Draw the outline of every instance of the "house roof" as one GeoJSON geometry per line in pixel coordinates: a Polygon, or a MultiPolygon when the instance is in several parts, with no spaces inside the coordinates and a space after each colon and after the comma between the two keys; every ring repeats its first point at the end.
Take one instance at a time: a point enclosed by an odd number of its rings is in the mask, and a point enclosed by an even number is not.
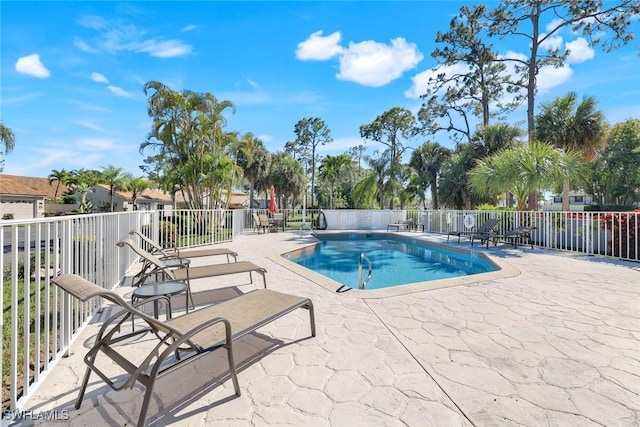
{"type": "MultiPolygon", "coordinates": [[[[248,207],[248,201],[249,197],[246,193],[239,191],[232,191],[229,203],[229,208],[237,208],[248,207]]],[[[182,206],[187,203],[188,195],[178,190],[175,194],[176,205],[182,206]]],[[[223,200],[226,199],[227,192],[226,189],[221,189],[221,195],[223,200]]]]}
{"type": "MultiPolygon", "coordinates": [[[[137,201],[142,202],[146,200],[172,202],[171,196],[159,190],[155,189],[145,189],[142,193],[138,195],[137,201]]],[[[116,191],[116,194],[120,196],[126,200],[132,200],[133,193],[129,191],[116,191]]],[[[109,192],[109,185],[99,184],[97,185],[109,192]]]]}
{"type": "MultiPolygon", "coordinates": [[[[48,178],[34,177],[20,176],[0,174],[0,194],[16,196],[39,196],[54,200],[57,186],[57,182],[50,183],[48,178]]],[[[58,191],[58,196],[62,195],[67,189],[66,185],[60,184],[58,191]]]]}

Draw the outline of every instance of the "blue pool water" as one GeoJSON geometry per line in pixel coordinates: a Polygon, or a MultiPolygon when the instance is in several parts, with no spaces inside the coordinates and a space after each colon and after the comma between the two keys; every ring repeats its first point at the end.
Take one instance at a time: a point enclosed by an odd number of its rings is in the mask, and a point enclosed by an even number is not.
{"type": "MultiPolygon", "coordinates": [[[[487,259],[476,254],[468,254],[448,250],[425,243],[371,235],[353,235],[349,237],[319,237],[322,241],[311,250],[306,250],[290,253],[286,255],[289,260],[352,288],[358,288],[358,262],[362,252],[372,261],[373,268],[372,277],[365,289],[376,289],[412,283],[470,275],[499,270],[497,266],[487,259]]],[[[368,274],[368,265],[365,260],[363,267],[363,279],[368,274]]]]}

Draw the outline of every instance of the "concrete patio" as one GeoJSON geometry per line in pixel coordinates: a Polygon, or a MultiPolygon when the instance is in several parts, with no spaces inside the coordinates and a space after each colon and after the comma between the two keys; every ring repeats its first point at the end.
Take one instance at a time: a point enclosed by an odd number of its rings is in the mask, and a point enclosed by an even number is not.
{"type": "MultiPolygon", "coordinates": [[[[310,338],[308,312],[300,309],[234,343],[242,396],[236,397],[226,369],[226,354],[223,349],[157,384],[149,412],[149,425],[200,426],[292,425],[327,426],[640,426],[640,265],[524,247],[515,250],[505,245],[480,249],[520,271],[519,275],[383,298],[364,298],[332,292],[272,261],[279,253],[309,244],[313,237],[283,232],[245,235],[224,246],[238,251],[240,260],[249,260],[266,268],[268,288],[312,298],[316,313],[317,337],[310,338]]],[[[55,410],[69,419],[56,421],[30,420],[35,425],[135,425],[143,395],[141,386],[117,393],[93,375],[80,410],[73,408],[85,367],[82,359],[92,342],[100,322],[112,312],[107,307],[83,332],[72,348],[74,354],[62,360],[23,409],[36,414],[55,410]]],[[[262,286],[260,280],[248,285],[248,277],[237,276],[222,279],[193,281],[193,290],[197,305],[262,286]]],[[[184,307],[184,297],[176,297],[177,311],[184,307]]],[[[133,289],[124,285],[117,292],[128,295],[133,289]]],[[[192,266],[206,263],[205,259],[192,259],[192,266]]],[[[429,239],[444,241],[442,236],[429,235],[429,239]]],[[[145,347],[144,338],[135,347],[145,347]]]]}

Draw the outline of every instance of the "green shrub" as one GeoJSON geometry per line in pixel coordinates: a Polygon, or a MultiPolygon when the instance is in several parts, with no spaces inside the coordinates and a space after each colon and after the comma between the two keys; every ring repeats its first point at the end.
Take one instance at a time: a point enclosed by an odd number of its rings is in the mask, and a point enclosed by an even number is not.
{"type": "Polygon", "coordinates": [[[483,203],[485,204],[480,205],[475,208],[475,210],[486,211],[515,211],[515,207],[500,207],[487,203],[483,203]]]}

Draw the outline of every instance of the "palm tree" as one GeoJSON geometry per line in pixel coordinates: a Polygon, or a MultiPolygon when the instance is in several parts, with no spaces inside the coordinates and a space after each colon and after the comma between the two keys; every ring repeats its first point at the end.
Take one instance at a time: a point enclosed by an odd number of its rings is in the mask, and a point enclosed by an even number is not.
{"type": "MultiPolygon", "coordinates": [[[[471,144],[475,155],[477,159],[482,159],[493,155],[505,149],[510,148],[522,142],[520,139],[525,133],[519,128],[505,123],[500,123],[496,124],[492,124],[479,127],[471,138],[471,144]]],[[[507,206],[511,206],[513,195],[507,191],[505,198],[507,206]]],[[[491,203],[496,204],[497,201],[495,197],[491,203]]]]}
{"type": "MultiPolygon", "coordinates": [[[[268,175],[270,161],[269,154],[261,140],[254,138],[251,134],[251,142],[247,141],[247,145],[241,150],[239,157],[239,164],[243,169],[245,177],[249,183],[249,198],[252,203],[254,199],[254,191],[257,189],[266,189],[266,185],[261,187],[259,184],[265,182],[268,175]]],[[[244,136],[249,139],[248,134],[244,136]]]]}
{"type": "Polygon", "coordinates": [[[57,201],[57,195],[61,184],[62,185],[67,185],[71,177],[71,174],[63,168],[60,170],[52,169],[51,173],[48,175],[49,183],[51,184],[55,181],[57,182],[54,197],[57,201]]]}
{"type": "MultiPolygon", "coordinates": [[[[365,160],[371,169],[369,170],[364,178],[354,186],[353,192],[353,196],[356,206],[369,207],[373,206],[375,200],[377,199],[380,207],[384,207],[384,201],[385,191],[388,187],[388,182],[386,179],[388,176],[388,171],[391,160],[388,150],[380,156],[375,158],[366,156],[365,160]]],[[[377,150],[374,155],[378,154],[377,150]]]]}
{"type": "MultiPolygon", "coordinates": [[[[542,105],[540,114],[536,117],[536,135],[539,140],[547,142],[557,147],[578,153],[583,160],[590,161],[595,157],[596,150],[603,145],[607,127],[604,114],[596,109],[597,101],[593,96],[584,96],[581,102],[577,104],[577,94],[570,91],[567,95],[559,97],[547,104],[542,105]]],[[[563,182],[562,199],[562,211],[569,211],[569,196],[571,176],[567,176],[563,182]]]]}
{"type": "MultiPolygon", "coordinates": [[[[0,120],[0,146],[4,146],[4,155],[10,152],[14,149],[15,145],[15,136],[12,130],[5,126],[0,120]]],[[[4,161],[0,157],[0,173],[3,169],[3,165],[4,161]]]]}
{"type": "Polygon", "coordinates": [[[567,173],[574,171],[577,163],[575,153],[566,152],[549,144],[535,141],[530,143],[517,145],[509,149],[503,150],[487,158],[478,161],[476,166],[469,174],[469,183],[472,190],[480,195],[492,197],[504,191],[510,191],[517,197],[517,210],[526,210],[526,198],[533,193],[537,194],[542,189],[547,189],[563,179],[567,173]]]}
{"type": "Polygon", "coordinates": [[[126,174],[124,177],[124,188],[132,193],[131,196],[132,200],[133,210],[137,210],[137,200],[142,193],[149,188],[151,183],[144,177],[134,177],[130,174],[126,174]]]}
{"type": "Polygon", "coordinates": [[[409,164],[412,167],[417,171],[419,175],[426,176],[430,184],[433,208],[437,210],[439,206],[438,201],[437,189],[438,179],[443,165],[447,158],[451,155],[451,151],[447,148],[442,146],[436,142],[426,142],[413,151],[409,164]]]}
{"type": "Polygon", "coordinates": [[[334,209],[333,197],[336,184],[342,174],[350,174],[349,167],[352,163],[351,158],[345,154],[341,154],[336,156],[327,155],[321,162],[319,169],[321,179],[323,179],[329,186],[329,209],[334,209]]]}
{"type": "Polygon", "coordinates": [[[125,188],[125,182],[123,178],[125,177],[123,169],[113,165],[109,165],[106,167],[101,167],[102,171],[100,179],[101,182],[106,184],[109,186],[110,204],[110,211],[113,212],[114,210],[114,192],[125,188]]]}
{"type": "Polygon", "coordinates": [[[227,124],[223,113],[227,108],[235,112],[235,106],[229,101],[220,102],[210,93],[198,93],[185,90],[179,93],[156,81],[150,81],[143,86],[145,94],[153,91],[148,100],[148,114],[153,120],[152,129],[146,141],[141,144],[140,151],[151,149],[156,151],[158,155],[147,158],[149,164],[154,164],[163,168],[165,177],[170,178],[173,182],[164,184],[182,191],[191,209],[203,209],[207,199],[211,202],[209,195],[219,192],[220,186],[228,183],[215,182],[216,176],[228,176],[224,173],[219,173],[214,170],[219,165],[227,168],[227,147],[231,140],[229,134],[225,134],[222,129],[227,124]]]}
{"type": "Polygon", "coordinates": [[[504,149],[510,148],[522,141],[518,141],[525,133],[519,128],[505,123],[500,123],[482,126],[476,130],[471,139],[471,143],[478,158],[484,158],[492,155],[504,149]]]}

